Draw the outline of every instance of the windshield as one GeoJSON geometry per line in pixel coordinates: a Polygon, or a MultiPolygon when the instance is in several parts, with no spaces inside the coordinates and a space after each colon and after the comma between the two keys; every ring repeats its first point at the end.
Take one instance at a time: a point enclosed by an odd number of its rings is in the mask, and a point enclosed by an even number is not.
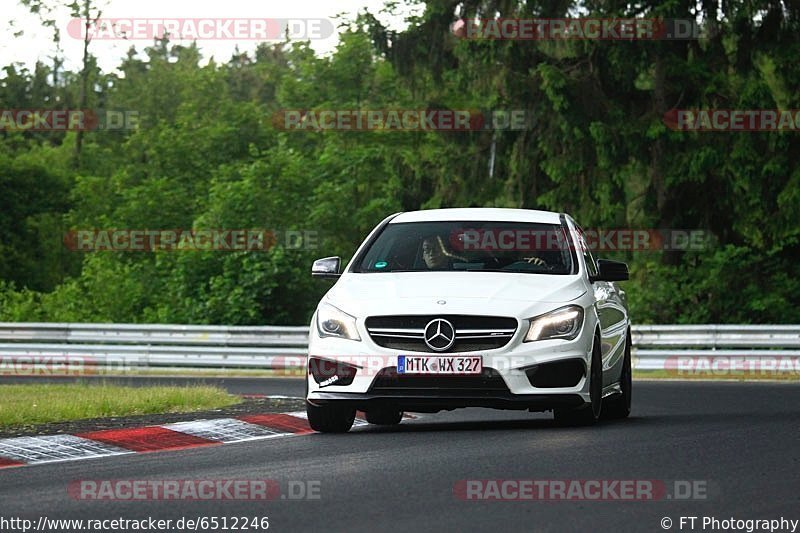
{"type": "Polygon", "coordinates": [[[422,222],[389,224],[372,243],[352,270],[361,273],[424,271],[508,272],[563,275],[572,273],[572,258],[568,239],[563,227],[557,224],[522,223],[512,222],[422,222]]]}

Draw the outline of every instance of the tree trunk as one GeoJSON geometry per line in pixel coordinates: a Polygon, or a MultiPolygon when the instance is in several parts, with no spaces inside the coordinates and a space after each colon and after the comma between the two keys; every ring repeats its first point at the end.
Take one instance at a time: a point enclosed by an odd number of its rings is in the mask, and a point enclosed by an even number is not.
{"type": "MultiPolygon", "coordinates": [[[[91,23],[91,0],[84,0],[83,9],[84,23],[86,31],[84,36],[83,45],[83,58],[79,98],[79,108],[81,112],[85,112],[88,105],[88,99],[89,63],[89,46],[91,39],[90,35],[91,23]]],[[[76,139],[74,157],[74,162],[75,168],[80,168],[81,160],[81,155],[84,133],[83,129],[79,129],[76,133],[76,139]]]]}

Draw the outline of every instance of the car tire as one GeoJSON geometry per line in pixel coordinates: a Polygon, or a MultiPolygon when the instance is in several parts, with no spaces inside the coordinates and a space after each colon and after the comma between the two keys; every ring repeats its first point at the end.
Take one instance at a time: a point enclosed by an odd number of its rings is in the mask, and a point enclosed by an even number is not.
{"type": "Polygon", "coordinates": [[[356,410],[350,407],[333,404],[327,404],[319,406],[306,402],[306,411],[309,424],[312,429],[319,432],[340,433],[344,433],[350,430],[354,422],[356,410]]]}
{"type": "Polygon", "coordinates": [[[401,422],[403,415],[403,411],[401,411],[389,408],[378,408],[365,411],[365,418],[368,423],[378,425],[396,425],[401,422]]]}
{"type": "Polygon", "coordinates": [[[589,382],[590,402],[578,408],[558,408],[554,409],[554,418],[557,425],[564,426],[587,426],[595,424],[600,417],[603,408],[602,393],[602,358],[599,338],[595,338],[592,352],[589,382]]]}
{"type": "Polygon", "coordinates": [[[620,385],[621,393],[608,398],[604,402],[602,412],[603,419],[620,419],[628,417],[631,409],[632,389],[631,347],[631,338],[629,333],[626,339],[626,343],[622,373],[620,379],[620,385]]]}

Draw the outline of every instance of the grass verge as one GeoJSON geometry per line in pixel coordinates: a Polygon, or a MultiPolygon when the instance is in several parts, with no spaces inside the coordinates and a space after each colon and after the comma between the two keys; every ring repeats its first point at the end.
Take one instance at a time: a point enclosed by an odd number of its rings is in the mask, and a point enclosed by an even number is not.
{"type": "Polygon", "coordinates": [[[218,387],[208,386],[129,387],[104,384],[75,383],[71,384],[44,384],[0,385],[0,427],[11,427],[94,418],[201,411],[229,406],[240,403],[242,399],[218,387]]]}
{"type": "Polygon", "coordinates": [[[306,376],[304,368],[277,369],[250,369],[228,368],[209,368],[205,369],[195,368],[158,367],[154,368],[142,368],[130,369],[123,371],[112,371],[108,375],[131,376],[160,376],[193,377],[197,376],[206,377],[239,377],[294,378],[302,379],[306,376]]]}
{"type": "Polygon", "coordinates": [[[657,379],[688,380],[716,380],[749,382],[756,381],[800,381],[800,375],[792,372],[785,372],[781,373],[775,372],[731,372],[719,373],[711,371],[707,372],[681,372],[661,370],[641,371],[634,370],[632,374],[634,379],[657,379]]]}

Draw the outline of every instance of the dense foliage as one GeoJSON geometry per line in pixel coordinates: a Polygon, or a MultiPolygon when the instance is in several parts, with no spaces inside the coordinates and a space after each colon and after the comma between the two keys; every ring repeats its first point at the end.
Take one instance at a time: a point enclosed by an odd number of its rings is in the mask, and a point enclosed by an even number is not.
{"type": "MultiPolygon", "coordinates": [[[[637,5],[613,2],[477,1],[430,1],[404,32],[391,33],[366,12],[350,24],[334,54],[320,57],[305,43],[263,44],[254,55],[240,54],[223,63],[203,64],[200,49],[160,40],[147,48],[144,61],[132,51],[114,74],[99,71],[89,55],[84,69],[89,109],[137,110],[141,118],[138,130],[86,132],[76,153],[76,132],[0,131],[0,320],[260,324],[304,324],[328,284],[310,279],[309,267],[315,256],[350,256],[369,229],[388,214],[402,210],[473,205],[536,208],[569,212],[586,227],[702,229],[716,235],[715,246],[692,252],[616,252],[610,257],[629,261],[633,278],[626,286],[634,320],[639,323],[784,323],[800,321],[800,166],[800,132],[684,132],[667,129],[662,118],[669,109],[800,109],[800,12],[797,5],[764,0],[693,3],[686,0],[637,5]],[[457,39],[448,29],[455,17],[562,17],[579,15],[689,18],[702,20],[705,36],[690,41],[506,41],[457,39]],[[319,231],[318,250],[294,250],[280,242],[266,252],[73,252],[62,243],[67,231],[90,228],[264,228],[319,231]],[[287,131],[275,127],[274,114],[283,109],[524,109],[534,120],[530,129],[467,132],[287,131]]],[[[0,109],[78,109],[82,72],[59,72],[54,81],[52,67],[40,62],[32,72],[16,64],[4,64],[0,80],[0,109]]]]}

